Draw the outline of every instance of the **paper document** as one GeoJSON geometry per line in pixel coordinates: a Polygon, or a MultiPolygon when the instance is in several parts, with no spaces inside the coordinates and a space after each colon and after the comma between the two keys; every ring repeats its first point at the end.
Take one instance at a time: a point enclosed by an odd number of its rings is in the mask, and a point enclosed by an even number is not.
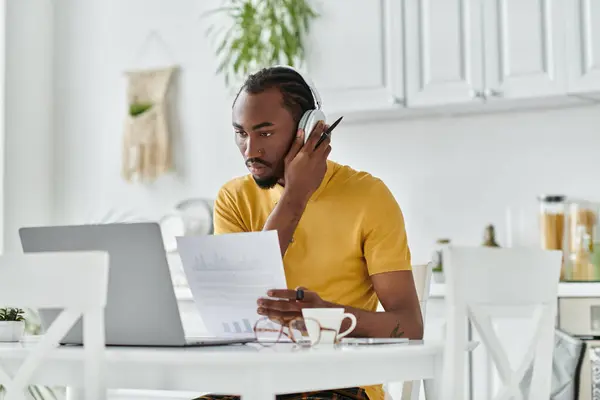
{"type": "Polygon", "coordinates": [[[227,336],[252,336],[255,322],[261,317],[257,312],[257,300],[261,297],[267,297],[267,290],[287,287],[282,259],[276,230],[215,235],[176,237],[178,250],[189,286],[203,322],[211,335],[220,337],[227,336]]]}

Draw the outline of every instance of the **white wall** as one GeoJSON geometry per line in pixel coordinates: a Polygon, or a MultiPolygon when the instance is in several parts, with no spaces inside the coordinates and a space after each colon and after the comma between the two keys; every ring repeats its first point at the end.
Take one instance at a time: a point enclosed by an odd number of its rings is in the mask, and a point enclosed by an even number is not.
{"type": "MultiPolygon", "coordinates": [[[[113,206],[125,210],[134,209],[145,216],[158,217],[173,203],[188,196],[214,196],[220,185],[235,175],[247,173],[235,146],[230,125],[230,99],[224,89],[221,76],[214,76],[215,61],[204,33],[206,25],[198,18],[203,9],[216,5],[217,1],[112,0],[88,2],[79,0],[57,0],[56,18],[55,125],[55,221],[60,222],[85,222],[91,212],[100,216],[113,206]],[[178,120],[182,128],[176,142],[178,162],[182,168],[178,176],[166,177],[147,187],[124,183],[120,177],[122,121],[125,114],[125,83],[122,70],[150,64],[157,60],[182,65],[178,81],[178,120]],[[169,46],[169,51],[162,51],[159,45],[151,46],[147,57],[134,58],[148,32],[156,28],[169,46]]],[[[502,234],[505,208],[509,203],[531,208],[530,233],[535,238],[535,195],[544,192],[563,193],[600,198],[600,185],[596,184],[600,136],[597,131],[600,107],[445,119],[354,125],[343,123],[336,129],[331,158],[382,177],[394,192],[405,213],[415,261],[426,261],[436,237],[447,236],[460,243],[480,243],[485,223],[495,223],[502,234]]]]}
{"type": "Polygon", "coordinates": [[[9,1],[5,1],[6,6],[5,49],[5,104],[3,160],[4,164],[3,187],[4,206],[3,211],[3,248],[7,251],[20,251],[21,245],[18,236],[18,229],[25,225],[47,224],[51,221],[53,206],[53,158],[54,154],[53,131],[54,103],[53,90],[53,12],[51,0],[9,1]]]}
{"type": "MultiPolygon", "coordinates": [[[[186,196],[214,194],[221,182],[236,174],[245,172],[243,164],[232,162],[237,159],[230,132],[230,105],[222,83],[212,72],[215,68],[204,34],[206,27],[198,20],[203,9],[198,4],[206,2],[185,1],[167,2],[159,0],[94,1],[60,0],[57,7],[56,35],[57,61],[56,82],[62,89],[57,101],[56,137],[57,141],[57,218],[62,221],[80,221],[90,214],[100,215],[112,206],[124,209],[136,209],[155,217],[176,201],[186,196]],[[176,117],[180,125],[175,144],[179,169],[178,175],[162,179],[147,187],[125,183],[120,177],[123,119],[126,111],[124,70],[157,64],[160,60],[166,64],[179,63],[181,68],[176,80],[179,113],[176,117]],[[140,52],[148,33],[155,28],[169,47],[163,50],[158,41],[150,42],[146,52],[140,52]]],[[[216,0],[206,4],[219,5],[216,0]]]]}

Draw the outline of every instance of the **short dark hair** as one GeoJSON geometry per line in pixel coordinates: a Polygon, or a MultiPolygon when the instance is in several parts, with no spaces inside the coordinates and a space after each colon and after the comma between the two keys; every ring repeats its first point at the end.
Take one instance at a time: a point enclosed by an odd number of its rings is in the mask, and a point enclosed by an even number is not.
{"type": "Polygon", "coordinates": [[[253,74],[249,75],[236,96],[234,103],[244,89],[247,93],[254,94],[261,93],[269,89],[276,88],[281,92],[283,99],[284,107],[290,111],[297,124],[303,114],[308,110],[317,108],[310,87],[299,73],[289,68],[281,67],[269,67],[264,68],[253,74]]]}

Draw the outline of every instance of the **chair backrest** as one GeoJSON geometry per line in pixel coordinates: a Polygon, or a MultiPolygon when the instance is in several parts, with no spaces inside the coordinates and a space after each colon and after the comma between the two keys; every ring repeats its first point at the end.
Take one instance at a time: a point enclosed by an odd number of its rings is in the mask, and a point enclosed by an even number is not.
{"type": "Polygon", "coordinates": [[[449,246],[443,254],[446,283],[446,329],[442,386],[437,389],[448,398],[464,399],[464,359],[467,340],[465,319],[469,318],[487,349],[504,386],[498,391],[496,399],[526,398],[533,399],[550,399],[554,333],[558,288],[563,252],[529,248],[502,249],[498,248],[449,246]],[[535,327],[531,342],[516,369],[512,369],[507,355],[494,329],[492,322],[493,317],[522,317],[530,313],[535,327]],[[533,364],[532,377],[528,395],[521,394],[520,384],[526,372],[533,364]]]}
{"type": "Polygon", "coordinates": [[[84,361],[85,368],[83,385],[86,399],[97,400],[106,398],[104,351],[105,343],[104,311],[107,299],[109,256],[104,252],[91,252],[53,253],[11,254],[0,256],[0,307],[28,308],[32,309],[55,308],[63,310],[38,342],[30,345],[32,350],[13,377],[0,367],[0,384],[4,386],[8,399],[20,399],[33,374],[49,353],[58,346],[60,341],[82,315],[83,317],[84,361]]]}
{"type": "MultiPolygon", "coordinates": [[[[429,264],[415,265],[412,266],[412,272],[416,290],[420,305],[423,321],[425,323],[426,308],[426,304],[429,298],[430,292],[430,284],[433,271],[433,266],[430,262],[429,264]]],[[[386,400],[418,400],[420,389],[420,382],[417,381],[413,382],[392,382],[385,385],[385,390],[386,400]]]]}
{"type": "Polygon", "coordinates": [[[427,264],[419,265],[414,265],[412,268],[415,285],[421,308],[422,315],[425,319],[426,305],[429,298],[430,292],[430,284],[433,271],[433,267],[431,263],[427,264]]]}

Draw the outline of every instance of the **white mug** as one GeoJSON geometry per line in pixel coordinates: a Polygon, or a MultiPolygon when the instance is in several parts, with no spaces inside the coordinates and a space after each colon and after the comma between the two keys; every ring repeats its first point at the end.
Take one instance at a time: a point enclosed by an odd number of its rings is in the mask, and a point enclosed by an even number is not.
{"type": "Polygon", "coordinates": [[[357,322],[356,318],[353,314],[344,312],[344,308],[304,308],[302,311],[311,345],[333,345],[338,340],[348,335],[355,329],[357,322]],[[346,317],[352,321],[350,327],[343,332],[339,332],[342,322],[346,317]]]}

